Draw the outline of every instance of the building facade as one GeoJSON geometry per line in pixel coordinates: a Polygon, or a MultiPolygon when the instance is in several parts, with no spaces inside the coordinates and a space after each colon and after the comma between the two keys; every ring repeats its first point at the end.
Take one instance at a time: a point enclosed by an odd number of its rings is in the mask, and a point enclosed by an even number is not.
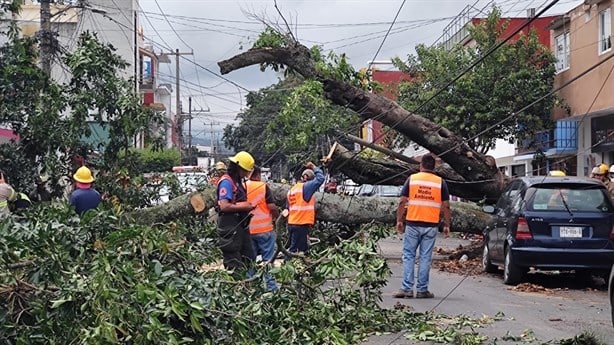
{"type": "Polygon", "coordinates": [[[570,137],[570,145],[577,145],[577,155],[568,161],[574,174],[588,176],[593,166],[603,163],[610,165],[614,163],[614,63],[612,45],[612,13],[614,2],[610,0],[589,0],[554,20],[550,26],[553,47],[557,60],[557,74],[555,78],[555,89],[562,88],[558,93],[568,107],[557,107],[553,113],[553,118],[559,122],[574,123],[576,128],[575,137],[570,137]]]}
{"type": "MultiPolygon", "coordinates": [[[[410,76],[407,74],[397,70],[382,70],[375,68],[371,70],[371,80],[379,83],[381,90],[374,93],[392,100],[397,100],[398,85],[404,81],[409,80],[410,76]]],[[[361,138],[375,144],[387,146],[386,141],[387,137],[383,129],[383,124],[376,120],[370,119],[364,121],[361,132],[361,138]]],[[[387,62],[386,64],[391,64],[387,62]]]]}
{"type": "MultiPolygon", "coordinates": [[[[75,48],[81,33],[88,31],[96,33],[99,40],[112,46],[116,49],[115,53],[130,65],[120,73],[123,78],[134,80],[135,89],[141,94],[144,106],[151,106],[154,110],[164,112],[169,124],[166,128],[159,129],[159,135],[164,136],[167,148],[172,145],[172,133],[170,103],[172,88],[168,85],[159,85],[157,76],[159,63],[171,62],[167,59],[155,54],[151,46],[146,44],[139,22],[138,10],[139,6],[138,0],[90,0],[86,2],[75,0],[66,0],[61,4],[51,4],[51,14],[50,27],[57,41],[56,52],[60,49],[70,51],[75,48]]],[[[4,27],[8,20],[16,20],[24,36],[35,36],[40,30],[40,0],[25,0],[20,13],[10,18],[4,18],[4,27]]],[[[59,60],[59,53],[55,53],[51,60],[51,77],[59,83],[67,82],[70,76],[59,60]]],[[[94,137],[87,140],[94,142],[104,141],[108,136],[105,129],[93,122],[91,124],[94,137]]],[[[142,147],[145,141],[143,136],[139,135],[134,139],[134,146],[142,147]]]]}

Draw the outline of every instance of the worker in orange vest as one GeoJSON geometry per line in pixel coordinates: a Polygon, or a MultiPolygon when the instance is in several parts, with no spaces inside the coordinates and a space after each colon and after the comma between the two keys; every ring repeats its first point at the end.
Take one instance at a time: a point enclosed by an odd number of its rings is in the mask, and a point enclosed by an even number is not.
{"type": "Polygon", "coordinates": [[[325,178],[321,169],[317,167],[311,161],[305,165],[306,169],[301,173],[301,181],[292,186],[287,195],[288,213],[288,228],[290,240],[289,252],[301,252],[306,253],[309,247],[308,238],[308,234],[311,227],[315,224],[316,202],[314,195],[317,190],[324,182],[325,178]]]}
{"type": "Polygon", "coordinates": [[[442,210],[444,217],[444,225],[443,229],[445,238],[449,235],[450,227],[450,215],[449,192],[446,182],[440,177],[433,173],[435,166],[435,159],[432,155],[428,154],[422,157],[420,165],[420,172],[411,175],[407,180],[401,191],[401,196],[397,212],[397,232],[403,235],[403,273],[402,288],[392,296],[398,298],[409,298],[414,297],[413,289],[414,285],[414,271],[417,248],[420,247],[418,271],[416,289],[416,298],[431,298],[435,297],[428,289],[430,268],[433,250],[437,234],[442,210]]]}
{"type": "MultiPolygon", "coordinates": [[[[247,191],[247,201],[256,207],[251,212],[252,216],[249,227],[252,243],[256,256],[260,255],[264,263],[268,265],[272,263],[276,250],[276,245],[277,235],[274,230],[273,221],[280,214],[274,201],[272,193],[266,182],[261,181],[261,170],[259,166],[255,166],[250,178],[246,183],[247,191]]],[[[266,286],[269,291],[274,291],[278,290],[277,284],[270,274],[265,273],[265,278],[266,286]]]]}

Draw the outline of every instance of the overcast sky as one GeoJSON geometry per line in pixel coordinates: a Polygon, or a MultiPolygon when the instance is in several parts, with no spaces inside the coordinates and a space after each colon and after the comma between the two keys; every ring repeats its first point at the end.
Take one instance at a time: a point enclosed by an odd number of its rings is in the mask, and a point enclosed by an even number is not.
{"type": "MultiPolygon", "coordinates": [[[[258,67],[251,67],[220,76],[217,62],[231,57],[249,48],[264,27],[254,16],[265,18],[270,22],[282,23],[272,0],[249,0],[245,1],[223,0],[140,0],[141,20],[146,38],[153,43],[156,51],[174,49],[195,54],[181,59],[181,92],[184,108],[187,109],[187,98],[190,94],[193,99],[193,109],[210,109],[192,122],[194,136],[201,136],[212,127],[219,128],[234,121],[236,114],[245,107],[246,90],[256,90],[276,83],[279,77],[273,72],[261,72],[258,67]]],[[[296,37],[306,46],[321,45],[326,50],[345,54],[356,68],[365,67],[371,61],[387,61],[396,56],[404,58],[413,52],[415,45],[422,43],[430,45],[441,39],[444,29],[465,9],[470,9],[470,16],[480,16],[480,10],[486,12],[495,3],[500,7],[505,17],[525,17],[528,8],[540,9],[549,4],[551,0],[502,0],[495,2],[483,0],[336,0],[277,0],[278,8],[289,23],[296,37]],[[397,14],[390,34],[385,36],[397,14]]],[[[582,3],[582,1],[561,0],[548,14],[561,14],[582,3]]],[[[175,64],[160,67],[162,82],[175,83],[175,64]]],[[[381,69],[387,69],[387,65],[377,65],[381,69]]]]}

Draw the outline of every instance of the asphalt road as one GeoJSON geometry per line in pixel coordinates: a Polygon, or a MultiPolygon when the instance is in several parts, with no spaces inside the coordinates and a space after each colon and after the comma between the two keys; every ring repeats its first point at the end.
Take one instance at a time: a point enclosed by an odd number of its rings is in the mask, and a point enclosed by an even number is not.
{"type": "MultiPolygon", "coordinates": [[[[444,314],[449,316],[464,315],[479,319],[484,315],[494,317],[498,314],[503,314],[502,320],[494,322],[476,330],[481,334],[489,337],[485,344],[541,344],[549,341],[553,344],[559,344],[557,340],[574,337],[586,330],[599,337],[607,344],[614,344],[614,333],[606,290],[577,281],[572,274],[551,274],[533,273],[529,275],[528,282],[546,288],[546,291],[534,292],[516,291],[502,283],[502,276],[496,274],[462,275],[431,270],[429,290],[435,294],[435,299],[393,299],[392,294],[399,289],[401,283],[402,267],[399,259],[402,245],[400,239],[394,237],[380,242],[380,250],[387,259],[393,273],[383,292],[383,306],[390,308],[399,303],[410,306],[415,312],[424,312],[431,311],[436,314],[444,314]],[[508,341],[502,340],[507,334],[518,337],[523,333],[531,335],[523,340],[508,341]]],[[[364,343],[369,345],[382,344],[428,344],[408,340],[401,334],[389,334],[371,337],[364,343]]],[[[469,242],[464,240],[438,238],[436,246],[452,248],[469,242]]]]}

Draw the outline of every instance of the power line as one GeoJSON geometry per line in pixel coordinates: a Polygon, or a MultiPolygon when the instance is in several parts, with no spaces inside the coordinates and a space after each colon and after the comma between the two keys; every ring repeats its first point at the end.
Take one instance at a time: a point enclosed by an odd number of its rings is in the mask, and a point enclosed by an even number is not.
{"type": "Polygon", "coordinates": [[[403,8],[406,1],[407,0],[403,0],[390,26],[377,50],[372,59],[369,63],[367,70],[370,70],[373,63],[376,59],[393,27],[400,13],[403,8]]]}

